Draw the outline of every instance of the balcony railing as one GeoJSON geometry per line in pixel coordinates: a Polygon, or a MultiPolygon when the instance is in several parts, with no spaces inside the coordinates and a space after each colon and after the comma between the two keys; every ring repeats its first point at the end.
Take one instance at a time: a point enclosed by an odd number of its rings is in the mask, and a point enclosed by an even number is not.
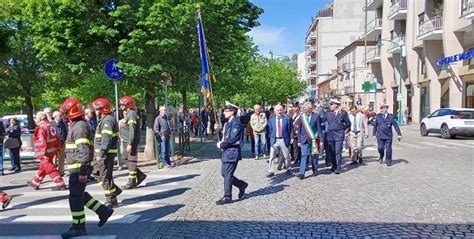
{"type": "Polygon", "coordinates": [[[319,11],[318,13],[318,17],[322,18],[323,17],[333,17],[333,8],[331,5],[330,7],[319,11]]]}
{"type": "Polygon", "coordinates": [[[367,32],[371,32],[372,31],[378,27],[381,27],[382,25],[382,18],[376,18],[374,19],[367,24],[367,32]]]}
{"type": "Polygon", "coordinates": [[[367,52],[367,62],[373,61],[379,59],[380,57],[380,47],[376,47],[372,49],[367,52]]]}
{"type": "Polygon", "coordinates": [[[396,2],[395,2],[391,5],[390,10],[389,18],[401,11],[407,10],[407,0],[400,0],[396,2]]]}
{"type": "Polygon", "coordinates": [[[343,63],[341,66],[342,71],[346,71],[346,72],[350,71],[350,64],[348,63],[343,63]]]}
{"type": "Polygon", "coordinates": [[[344,88],[344,92],[346,95],[351,94],[355,93],[354,92],[354,87],[352,86],[345,86],[344,88]]]}
{"type": "Polygon", "coordinates": [[[391,40],[389,50],[388,48],[388,52],[399,52],[400,48],[400,37],[398,36],[396,37],[395,37],[391,40]]]}
{"type": "Polygon", "coordinates": [[[469,15],[474,13],[474,0],[463,0],[463,4],[462,15],[465,16],[469,15]]]}
{"type": "Polygon", "coordinates": [[[307,73],[307,77],[310,78],[316,78],[317,76],[317,72],[313,71],[311,71],[307,73]]]}
{"type": "Polygon", "coordinates": [[[428,33],[438,30],[442,30],[443,28],[443,18],[441,17],[435,17],[433,18],[428,20],[420,24],[419,29],[418,37],[422,36],[428,33]]]}

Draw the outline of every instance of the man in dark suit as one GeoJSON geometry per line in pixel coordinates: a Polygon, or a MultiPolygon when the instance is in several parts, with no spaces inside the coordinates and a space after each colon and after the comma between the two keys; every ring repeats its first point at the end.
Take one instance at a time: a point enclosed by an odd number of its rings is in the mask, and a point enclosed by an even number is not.
{"type": "Polygon", "coordinates": [[[337,174],[341,174],[342,164],[342,149],[343,143],[345,136],[345,131],[350,128],[351,124],[347,112],[341,110],[340,108],[341,102],[335,98],[330,101],[330,106],[331,112],[326,113],[327,127],[327,138],[329,145],[329,151],[330,157],[332,161],[332,166],[331,171],[337,174]]]}
{"type": "Polygon", "coordinates": [[[224,116],[227,120],[223,128],[223,138],[217,143],[217,147],[222,150],[222,157],[221,159],[222,163],[221,174],[224,179],[224,197],[217,201],[216,202],[217,205],[232,203],[232,186],[236,186],[239,190],[238,198],[242,199],[248,184],[234,176],[234,173],[239,162],[242,158],[240,140],[244,129],[249,121],[249,116],[237,116],[238,107],[228,102],[226,104],[224,111],[224,116]]]}
{"type": "Polygon", "coordinates": [[[388,105],[382,103],[380,108],[381,112],[376,117],[374,125],[373,136],[377,138],[378,150],[380,155],[379,160],[380,163],[384,163],[383,162],[384,153],[386,152],[386,162],[387,166],[391,166],[392,162],[392,140],[393,136],[392,129],[392,125],[396,131],[398,136],[398,140],[401,140],[402,138],[401,132],[398,124],[393,115],[388,113],[388,105]]]}
{"type": "Polygon", "coordinates": [[[304,179],[308,156],[312,157],[311,158],[311,162],[312,166],[313,176],[317,175],[318,162],[319,156],[319,147],[323,146],[320,142],[321,126],[319,114],[313,113],[313,107],[310,102],[306,102],[303,106],[304,113],[300,117],[298,125],[299,125],[298,144],[301,148],[301,160],[299,176],[300,179],[304,179]]]}
{"type": "Polygon", "coordinates": [[[283,114],[283,105],[276,105],[274,109],[275,115],[270,118],[268,124],[270,135],[270,146],[271,144],[270,154],[269,165],[267,177],[271,177],[274,176],[275,166],[275,160],[279,161],[278,160],[278,155],[281,154],[285,158],[286,164],[287,173],[290,174],[291,172],[291,159],[289,154],[290,136],[292,128],[292,124],[291,120],[289,116],[283,114]]]}

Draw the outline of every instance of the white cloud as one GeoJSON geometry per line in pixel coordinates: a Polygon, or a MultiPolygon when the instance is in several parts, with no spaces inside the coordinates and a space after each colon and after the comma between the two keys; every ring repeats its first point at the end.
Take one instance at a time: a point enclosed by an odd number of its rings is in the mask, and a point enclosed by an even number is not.
{"type": "Polygon", "coordinates": [[[288,43],[287,39],[285,37],[286,28],[282,27],[278,28],[272,27],[265,27],[261,26],[254,29],[247,34],[253,38],[254,43],[258,46],[261,54],[268,56],[270,49],[276,55],[287,55],[291,57],[292,52],[288,43]]]}

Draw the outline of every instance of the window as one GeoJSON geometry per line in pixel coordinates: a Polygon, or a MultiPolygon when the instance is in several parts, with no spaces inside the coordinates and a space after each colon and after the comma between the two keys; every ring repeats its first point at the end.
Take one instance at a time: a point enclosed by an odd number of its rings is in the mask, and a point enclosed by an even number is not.
{"type": "Polygon", "coordinates": [[[429,116],[432,117],[437,117],[439,115],[440,111],[441,110],[438,110],[434,112],[429,116]]]}
{"type": "Polygon", "coordinates": [[[421,67],[420,71],[421,75],[423,75],[426,79],[427,75],[426,64],[424,60],[421,62],[421,67]]]}
{"type": "MultiPolygon", "coordinates": [[[[470,66],[474,65],[474,57],[470,58],[468,61],[469,65],[472,65],[470,66]]],[[[474,50],[474,48],[470,48],[469,51],[474,50]]]]}

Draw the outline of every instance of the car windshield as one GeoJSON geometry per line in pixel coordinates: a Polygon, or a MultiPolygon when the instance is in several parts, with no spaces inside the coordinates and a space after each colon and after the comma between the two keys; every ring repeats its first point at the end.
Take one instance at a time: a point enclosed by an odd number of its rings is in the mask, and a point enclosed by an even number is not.
{"type": "Polygon", "coordinates": [[[458,117],[459,115],[461,119],[474,119],[474,111],[456,111],[455,113],[458,117]]]}

